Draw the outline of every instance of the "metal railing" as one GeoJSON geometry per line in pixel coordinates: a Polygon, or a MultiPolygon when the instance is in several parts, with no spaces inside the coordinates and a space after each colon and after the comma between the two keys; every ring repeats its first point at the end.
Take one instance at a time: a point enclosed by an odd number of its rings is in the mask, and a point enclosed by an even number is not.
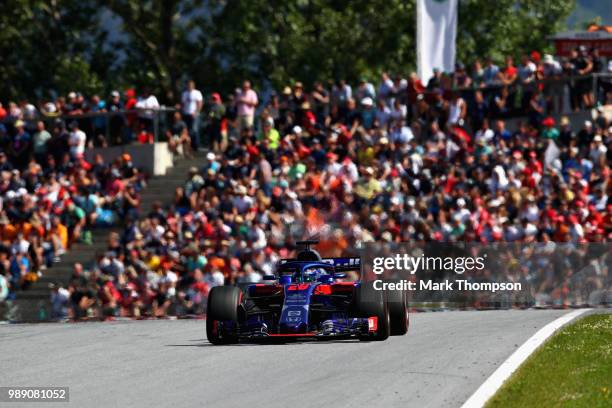
{"type": "Polygon", "coordinates": [[[540,102],[544,103],[544,114],[565,114],[590,108],[594,105],[612,103],[609,99],[612,95],[612,73],[599,73],[580,76],[566,76],[560,75],[553,78],[534,80],[528,83],[521,83],[518,79],[511,83],[492,82],[486,85],[479,84],[466,87],[444,87],[434,90],[427,90],[422,93],[422,97],[428,102],[434,102],[441,95],[446,100],[451,99],[453,95],[457,94],[467,102],[469,111],[477,101],[478,92],[489,109],[488,117],[513,118],[529,115],[530,110],[529,101],[534,94],[541,96],[540,102]],[[593,103],[585,104],[584,94],[591,94],[593,103]],[[505,98],[502,109],[496,105],[496,98],[505,98]]]}
{"type": "MultiPolygon", "coordinates": [[[[600,73],[581,76],[560,76],[551,79],[535,80],[524,85],[517,80],[511,84],[491,83],[485,86],[455,87],[442,85],[440,88],[419,93],[408,90],[393,96],[403,99],[417,111],[418,100],[423,99],[429,103],[434,103],[441,97],[448,102],[456,93],[467,102],[467,115],[469,120],[476,103],[481,97],[487,108],[487,119],[503,119],[527,117],[532,113],[529,104],[532,95],[537,94],[545,115],[566,114],[588,108],[583,96],[592,93],[594,104],[612,103],[612,73],[600,73]],[[495,102],[504,99],[501,105],[495,102]]],[[[172,117],[177,108],[163,107],[157,110],[146,110],[138,109],[115,111],[91,112],[75,115],[53,115],[37,112],[36,116],[24,119],[29,129],[34,130],[37,120],[44,121],[48,130],[52,130],[58,120],[67,127],[74,121],[78,122],[79,126],[96,145],[103,143],[107,145],[116,145],[127,144],[138,141],[138,136],[144,129],[151,137],[152,141],[166,141],[166,133],[172,126],[172,117]]],[[[203,138],[202,130],[206,128],[206,105],[198,120],[200,137],[203,138]]]]}
{"type": "Polygon", "coordinates": [[[156,142],[166,140],[166,131],[172,127],[172,115],[176,112],[175,108],[162,107],[156,110],[146,110],[138,109],[114,111],[90,112],[73,115],[58,115],[39,113],[35,116],[23,119],[29,129],[35,129],[36,121],[44,121],[47,130],[51,131],[58,126],[69,128],[72,122],[77,122],[79,126],[88,136],[88,140],[92,140],[95,145],[119,145],[137,142],[139,134],[144,131],[150,137],[150,141],[156,142]]]}

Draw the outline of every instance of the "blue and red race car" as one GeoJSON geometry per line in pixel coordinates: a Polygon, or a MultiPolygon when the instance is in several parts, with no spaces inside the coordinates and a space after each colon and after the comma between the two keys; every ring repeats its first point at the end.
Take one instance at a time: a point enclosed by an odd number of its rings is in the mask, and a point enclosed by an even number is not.
{"type": "Polygon", "coordinates": [[[234,286],[219,286],[212,289],[208,296],[206,326],[208,340],[213,344],[229,344],[247,340],[303,338],[330,339],[357,337],[361,340],[385,340],[391,335],[405,335],[408,328],[407,298],[405,291],[376,291],[370,282],[355,281],[347,282],[342,281],[348,271],[361,271],[360,258],[323,258],[311,247],[318,241],[310,240],[296,243],[305,247],[294,259],[282,259],[277,266],[276,275],[265,275],[264,283],[250,284],[242,288],[234,286]]]}

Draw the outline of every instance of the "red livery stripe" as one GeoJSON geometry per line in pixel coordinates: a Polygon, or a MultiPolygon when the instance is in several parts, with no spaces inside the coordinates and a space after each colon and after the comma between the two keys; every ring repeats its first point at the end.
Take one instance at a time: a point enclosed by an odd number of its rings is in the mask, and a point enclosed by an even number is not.
{"type": "Polygon", "coordinates": [[[293,284],[288,286],[287,289],[287,290],[291,291],[300,290],[298,291],[305,290],[309,287],[309,284],[307,283],[302,283],[300,284],[293,284]]]}
{"type": "Polygon", "coordinates": [[[332,289],[330,285],[319,285],[315,288],[314,295],[331,295],[332,293],[332,289]]]}

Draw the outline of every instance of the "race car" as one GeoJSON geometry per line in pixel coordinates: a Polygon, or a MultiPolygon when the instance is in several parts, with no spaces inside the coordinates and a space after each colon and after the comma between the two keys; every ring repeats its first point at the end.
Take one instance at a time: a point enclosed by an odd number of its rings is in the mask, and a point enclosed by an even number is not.
{"type": "Polygon", "coordinates": [[[355,338],[374,341],[386,340],[390,335],[403,335],[407,333],[408,319],[406,291],[381,291],[374,289],[372,282],[356,281],[344,281],[349,271],[361,271],[361,258],[323,258],[310,246],[318,244],[315,239],[295,243],[303,248],[294,259],[283,259],[277,264],[276,275],[264,275],[264,283],[248,284],[241,288],[236,286],[217,286],[210,290],[207,305],[206,328],[208,340],[215,345],[267,339],[324,339],[355,338]]]}

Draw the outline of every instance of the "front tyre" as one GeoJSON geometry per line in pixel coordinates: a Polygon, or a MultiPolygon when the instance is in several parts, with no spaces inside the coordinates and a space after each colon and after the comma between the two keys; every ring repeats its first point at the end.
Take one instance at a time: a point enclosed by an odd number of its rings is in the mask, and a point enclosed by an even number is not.
{"type": "Polygon", "coordinates": [[[207,304],[206,327],[206,332],[209,342],[215,345],[236,343],[238,339],[235,334],[228,333],[223,327],[224,322],[231,322],[236,327],[238,323],[238,309],[241,299],[242,293],[240,289],[234,286],[218,286],[211,289],[208,296],[207,304]]]}

